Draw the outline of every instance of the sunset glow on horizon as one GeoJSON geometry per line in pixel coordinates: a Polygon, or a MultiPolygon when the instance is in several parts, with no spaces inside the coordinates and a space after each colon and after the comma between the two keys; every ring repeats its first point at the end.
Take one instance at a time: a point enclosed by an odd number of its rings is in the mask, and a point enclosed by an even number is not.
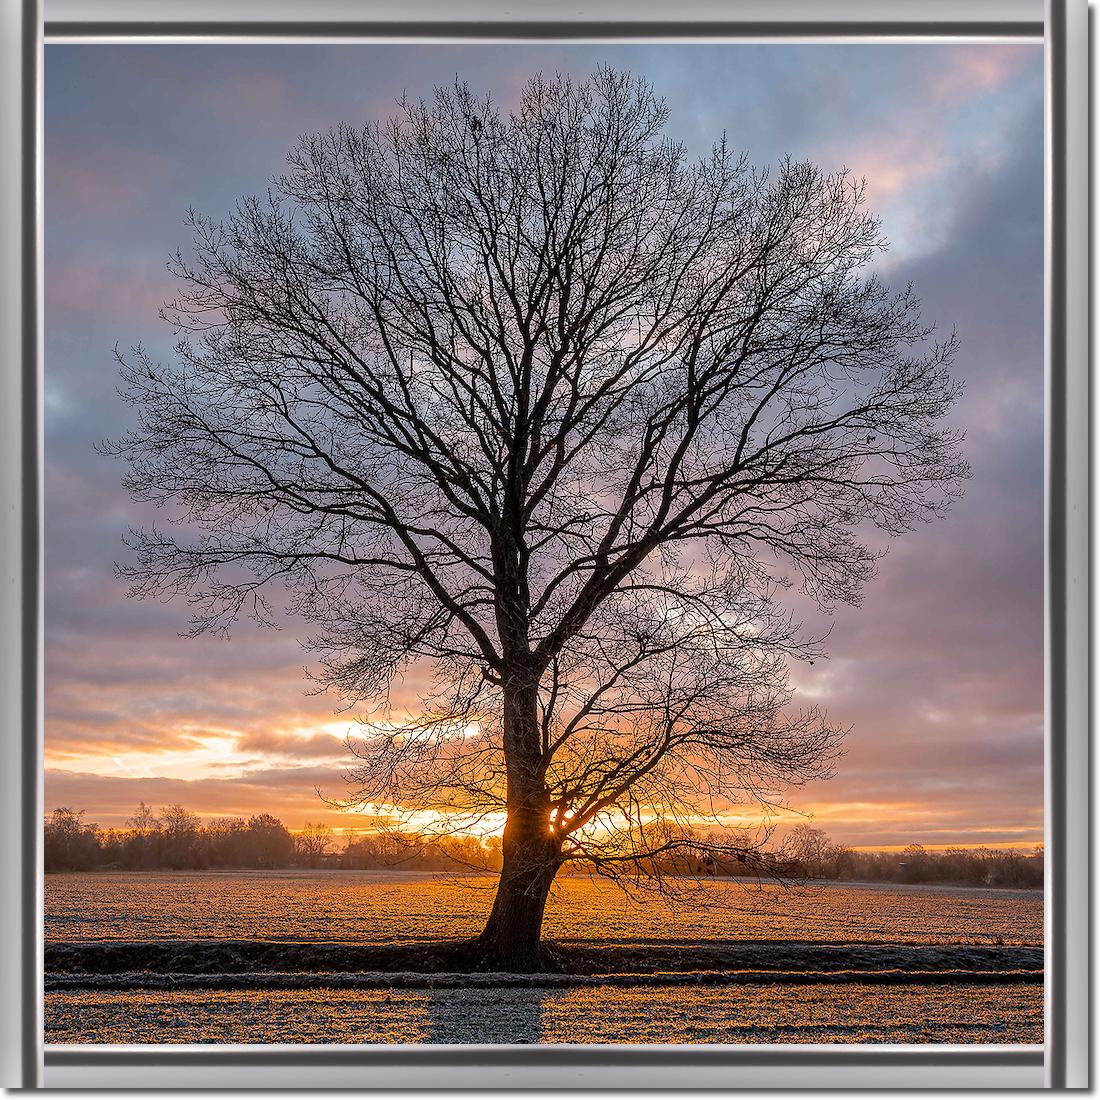
{"type": "MultiPolygon", "coordinates": [[[[122,532],[156,517],[123,492],[120,462],[92,450],[131,416],[117,398],[113,346],[143,343],[158,357],[172,356],[173,335],[156,312],[175,290],[164,259],[187,240],[181,217],[187,207],[222,216],[240,196],[260,192],[300,133],[390,116],[401,92],[421,95],[458,74],[506,103],[532,70],[587,73],[604,60],[646,76],[670,105],[667,133],[700,155],[723,132],[757,164],[774,164],[785,152],[866,176],[868,201],[893,244],[880,269],[891,285],[915,284],[926,315],[962,336],[957,370],[967,389],[951,419],[966,430],[965,454],[974,471],[965,496],[946,518],[898,538],[880,565],[862,606],[824,616],[793,589],[782,600],[825,644],[829,658],[792,668],[795,706],[822,705],[835,723],[852,728],[832,777],[789,791],[767,819],[780,832],[805,821],[851,847],[894,851],[909,845],[1030,848],[1043,842],[1043,696],[1042,47],[1027,45],[547,45],[521,46],[47,46],[46,50],[46,321],[45,389],[46,807],[72,806],[103,827],[121,827],[141,800],[155,808],[178,803],[205,819],[271,813],[293,830],[317,821],[346,836],[396,821],[413,830],[440,822],[440,813],[374,805],[341,810],[353,757],[345,741],[370,734],[332,695],[312,694],[301,623],[285,622],[277,632],[242,623],[228,638],[187,638],[187,602],[129,601],[111,563],[123,557],[122,532]]],[[[388,721],[416,716],[427,673],[412,667],[394,687],[388,721]]],[[[737,806],[720,814],[724,826],[749,828],[762,821],[759,809],[737,806]]],[[[459,832],[499,833],[503,817],[491,815],[459,832]]]]}

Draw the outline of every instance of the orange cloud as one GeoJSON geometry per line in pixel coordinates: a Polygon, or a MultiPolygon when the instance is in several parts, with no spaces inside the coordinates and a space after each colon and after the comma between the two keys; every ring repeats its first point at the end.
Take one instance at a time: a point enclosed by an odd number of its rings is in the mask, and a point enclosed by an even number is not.
{"type": "Polygon", "coordinates": [[[241,752],[255,753],[268,757],[276,756],[297,759],[339,759],[349,756],[348,751],[342,739],[326,732],[300,734],[283,732],[276,730],[254,730],[239,737],[236,742],[236,749],[241,752]]]}

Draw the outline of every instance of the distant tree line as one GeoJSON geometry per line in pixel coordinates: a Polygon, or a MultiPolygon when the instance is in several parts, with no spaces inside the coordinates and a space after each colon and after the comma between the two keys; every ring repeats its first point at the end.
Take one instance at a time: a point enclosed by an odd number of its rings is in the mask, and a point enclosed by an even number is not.
{"type": "MultiPolygon", "coordinates": [[[[860,851],[832,841],[823,830],[805,824],[795,827],[769,855],[773,873],[779,878],[910,884],[931,883],[1014,888],[1042,888],[1044,880],[1044,854],[1041,845],[1029,850],[977,848],[957,848],[930,850],[919,844],[910,845],[901,850],[860,851]]],[[[717,861],[710,868],[700,859],[700,870],[717,875],[744,875],[750,871],[736,863],[717,861]]]]}
{"type": "Polygon", "coordinates": [[[294,834],[270,814],[202,821],[197,815],[178,804],[163,808],[158,815],[143,801],[124,827],[104,829],[85,821],[83,812],[69,808],[55,808],[44,825],[44,862],[46,871],[254,869],[306,868],[324,867],[354,869],[393,868],[421,870],[500,869],[500,838],[442,837],[427,839],[409,833],[382,832],[349,838],[341,849],[329,825],[308,823],[294,834]]]}
{"type": "MultiPolygon", "coordinates": [[[[340,847],[330,826],[310,823],[294,834],[270,814],[204,821],[178,804],[166,807],[158,814],[143,802],[123,828],[102,829],[84,821],[83,812],[67,808],[55,809],[45,823],[44,855],[45,871],[329,868],[333,869],[470,870],[499,871],[503,860],[500,837],[432,836],[389,830],[350,836],[340,847]]],[[[916,844],[899,851],[861,851],[833,843],[823,830],[800,824],[760,859],[749,863],[728,857],[729,837],[717,839],[705,834],[690,834],[688,849],[678,844],[667,858],[652,858],[639,868],[643,874],[706,877],[772,877],[788,880],[876,881],[908,884],[933,883],[999,887],[1042,888],[1045,863],[1041,846],[1031,851],[967,848],[930,851],[916,844]]]]}
{"type": "Polygon", "coordinates": [[[899,850],[860,851],[832,841],[824,830],[803,824],[764,844],[750,838],[738,845],[736,831],[714,834],[661,824],[646,838],[651,849],[662,853],[638,862],[641,874],[656,879],[697,878],[736,878],[790,882],[814,880],[857,882],[925,883],[1015,888],[1042,888],[1044,879],[1044,853],[1041,845],[1029,850],[962,848],[928,850],[918,843],[899,850]],[[739,857],[736,852],[757,849],[753,858],[739,857]]]}
{"type": "Polygon", "coordinates": [[[483,838],[456,835],[427,837],[408,832],[388,831],[360,835],[350,838],[331,865],[346,869],[369,869],[392,868],[407,870],[456,870],[467,869],[499,871],[502,865],[502,841],[497,835],[483,838]]]}

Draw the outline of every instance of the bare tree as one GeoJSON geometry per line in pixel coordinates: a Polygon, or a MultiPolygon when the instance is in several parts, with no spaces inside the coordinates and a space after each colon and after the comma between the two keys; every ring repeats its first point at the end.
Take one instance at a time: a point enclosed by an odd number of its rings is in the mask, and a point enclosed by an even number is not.
{"type": "Polygon", "coordinates": [[[817,878],[823,876],[823,868],[832,848],[826,831],[803,822],[792,829],[783,842],[780,857],[791,864],[793,870],[804,877],[817,878]]]}
{"type": "MultiPolygon", "coordinates": [[[[353,702],[381,698],[410,662],[435,673],[418,715],[382,708],[358,743],[352,802],[429,811],[451,825],[506,811],[502,872],[491,916],[475,948],[481,965],[537,966],[546,893],[563,861],[586,861],[616,877],[697,842],[694,824],[829,771],[840,733],[813,709],[791,713],[788,664],[819,652],[776,599],[793,582],[824,608],[858,602],[883,540],[943,511],[966,475],[955,432],[941,420],[959,392],[949,373],[956,339],[935,343],[910,291],[890,292],[869,269],[884,243],[857,181],[791,160],[759,172],[721,142],[698,162],[662,135],[668,111],[643,80],[603,69],[586,82],[533,77],[511,115],[457,83],[426,102],[404,101],[391,122],[303,137],[265,197],[244,200],[225,222],[192,215],[194,254],[173,259],[181,297],[164,311],[180,335],[175,362],[158,364],[140,349],[119,359],[138,427],[111,447],[128,458],[130,493],[164,508],[181,529],[131,532],[133,596],[187,594],[197,631],[224,631],[244,613],[266,623],[288,614],[314,623],[321,680],[353,702]]],[[[755,856],[732,832],[728,855],[755,856]]]]}
{"type": "Polygon", "coordinates": [[[302,830],[294,836],[294,848],[295,854],[306,862],[308,866],[313,867],[319,866],[330,851],[333,841],[333,831],[327,824],[306,822],[302,830]]]}

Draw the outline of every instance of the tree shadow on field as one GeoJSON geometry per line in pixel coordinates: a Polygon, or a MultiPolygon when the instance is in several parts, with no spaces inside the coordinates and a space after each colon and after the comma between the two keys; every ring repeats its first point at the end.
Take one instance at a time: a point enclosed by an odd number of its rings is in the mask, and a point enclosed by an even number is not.
{"type": "Polygon", "coordinates": [[[436,1044],[526,1044],[544,1042],[544,1010],[547,998],[556,991],[543,988],[482,988],[472,989],[441,988],[430,991],[427,996],[425,1042],[436,1044]]]}

